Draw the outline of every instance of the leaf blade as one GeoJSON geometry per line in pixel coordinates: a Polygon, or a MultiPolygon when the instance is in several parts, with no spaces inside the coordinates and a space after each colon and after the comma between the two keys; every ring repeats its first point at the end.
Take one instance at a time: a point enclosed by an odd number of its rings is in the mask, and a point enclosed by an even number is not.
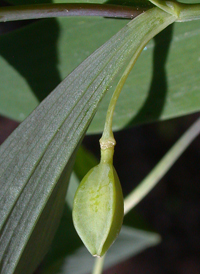
{"type": "Polygon", "coordinates": [[[0,216],[2,233],[0,255],[2,266],[2,274],[21,273],[30,273],[34,270],[46,251],[50,239],[57,226],[58,220],[52,221],[56,214],[60,215],[67,186],[67,182],[70,174],[76,150],[108,86],[113,78],[134,53],[138,58],[138,52],[153,36],[175,20],[173,16],[154,8],[131,22],[100,48],[96,51],[66,78],[13,133],[3,144],[0,148],[1,161],[0,172],[2,188],[0,194],[2,200],[0,216]],[[43,247],[34,258],[29,255],[37,251],[39,246],[43,247]],[[48,244],[46,241],[45,234],[48,234],[48,244]],[[147,27],[143,27],[148,19],[147,27]],[[63,180],[65,174],[67,179],[63,180]],[[37,235],[37,241],[34,240],[37,235]]]}

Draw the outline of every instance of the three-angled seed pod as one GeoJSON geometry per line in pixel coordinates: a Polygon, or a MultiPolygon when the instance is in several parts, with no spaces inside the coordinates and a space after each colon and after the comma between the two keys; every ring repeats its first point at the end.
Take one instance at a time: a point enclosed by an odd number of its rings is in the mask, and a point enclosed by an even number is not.
{"type": "Polygon", "coordinates": [[[115,240],[120,231],[122,224],[124,213],[123,195],[119,179],[112,162],[113,150],[112,152],[109,148],[101,152],[101,162],[87,173],[80,184],[75,195],[73,210],[73,221],[77,232],[90,253],[94,256],[103,256],[104,254],[115,240]]]}

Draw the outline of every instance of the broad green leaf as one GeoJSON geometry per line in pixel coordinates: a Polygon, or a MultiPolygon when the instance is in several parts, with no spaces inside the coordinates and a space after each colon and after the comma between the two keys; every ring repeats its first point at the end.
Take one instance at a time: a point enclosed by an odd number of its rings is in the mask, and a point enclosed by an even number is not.
{"type": "Polygon", "coordinates": [[[23,121],[33,110],[48,94],[57,85],[74,69],[87,57],[105,42],[125,25],[128,21],[107,20],[100,18],[59,18],[58,20],[54,19],[42,20],[16,31],[0,36],[0,113],[13,119],[19,121],[23,121]]]}
{"type": "MultiPolygon", "coordinates": [[[[200,95],[199,91],[200,81],[200,47],[198,46],[200,42],[200,21],[193,21],[195,22],[176,23],[172,26],[170,26],[161,33],[146,46],[136,64],[130,74],[123,88],[115,110],[115,114],[113,122],[113,129],[118,130],[125,127],[157,120],[162,120],[179,116],[195,112],[200,110],[200,95]]],[[[88,132],[93,133],[97,133],[103,130],[104,123],[106,115],[106,111],[112,94],[108,93],[104,99],[90,127],[88,132]]]]}
{"type": "MultiPolygon", "coordinates": [[[[71,208],[70,208],[65,204],[63,213],[58,229],[56,233],[53,241],[49,250],[47,254],[42,262],[40,269],[42,274],[46,273],[51,274],[51,273],[55,273],[59,270],[63,263],[66,257],[73,253],[79,248],[83,245],[76,231],[75,230],[72,220],[72,215],[71,208]]],[[[72,189],[72,184],[70,183],[74,182],[74,179],[76,180],[75,182],[78,183],[79,179],[78,181],[74,174],[73,172],[71,177],[68,191],[67,196],[72,189]]]]}
{"type": "MultiPolygon", "coordinates": [[[[160,242],[160,238],[158,234],[144,231],[135,229],[129,227],[123,226],[119,236],[117,240],[106,254],[105,265],[105,269],[123,261],[131,257],[136,255],[147,248],[148,248],[157,244],[160,242]]],[[[59,273],[65,274],[63,273],[73,274],[71,273],[82,274],[91,273],[92,267],[93,269],[94,259],[88,252],[85,247],[79,247],[73,254],[66,257],[64,262],[62,266],[60,267],[59,271],[52,272],[55,274],[59,273]]],[[[47,272],[44,272],[44,274],[51,273],[51,267],[47,272]]]]}
{"type": "Polygon", "coordinates": [[[64,203],[68,180],[72,167],[76,149],[82,138],[96,110],[99,103],[114,77],[130,59],[133,55],[137,58],[138,54],[150,39],[168,25],[173,22],[175,18],[157,8],[153,8],[132,21],[106,43],[96,51],[65,79],[13,133],[0,147],[0,176],[1,180],[0,197],[0,217],[1,241],[0,250],[1,274],[21,273],[31,274],[46,252],[57,227],[64,203]]]}
{"type": "MultiPolygon", "coordinates": [[[[42,20],[15,32],[0,36],[0,79],[0,113],[21,122],[58,83],[90,54],[124,25],[127,21],[114,19],[75,17],[77,18],[65,18],[42,20]]],[[[193,22],[175,23],[174,28],[165,32],[147,45],[126,83],[119,100],[115,113],[114,126],[115,130],[140,123],[179,116],[200,110],[200,104],[198,87],[200,83],[199,55],[200,51],[199,45],[200,41],[199,21],[193,22]]],[[[93,123],[89,129],[88,133],[96,133],[102,131],[106,112],[111,93],[109,93],[102,103],[93,123]]]]}

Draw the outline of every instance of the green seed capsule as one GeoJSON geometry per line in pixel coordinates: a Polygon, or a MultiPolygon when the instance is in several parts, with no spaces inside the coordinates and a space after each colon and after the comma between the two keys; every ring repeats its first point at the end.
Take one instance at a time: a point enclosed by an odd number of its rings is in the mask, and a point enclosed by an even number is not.
{"type": "Polygon", "coordinates": [[[90,170],[83,179],[78,188],[74,198],[73,215],[73,222],[78,234],[89,251],[94,256],[103,256],[104,254],[115,240],[120,231],[122,224],[124,213],[123,195],[119,179],[112,162],[113,151],[109,148],[102,152],[102,158],[100,164],[90,170]]]}

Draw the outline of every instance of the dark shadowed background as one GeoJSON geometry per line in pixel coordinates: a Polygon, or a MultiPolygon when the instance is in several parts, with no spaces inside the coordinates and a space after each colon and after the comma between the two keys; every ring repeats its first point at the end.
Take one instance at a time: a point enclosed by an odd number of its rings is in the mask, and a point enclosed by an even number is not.
{"type": "MultiPolygon", "coordinates": [[[[200,164],[200,137],[198,137],[184,153],[167,174],[139,205],[135,209],[136,213],[140,216],[135,222],[135,226],[141,228],[147,228],[157,232],[161,235],[162,241],[160,245],[149,249],[142,253],[110,269],[105,271],[105,274],[131,273],[138,274],[199,274],[200,272],[200,172],[199,168],[200,164]]],[[[195,114],[167,121],[149,124],[140,126],[115,133],[117,144],[115,152],[114,163],[122,184],[124,194],[126,194],[144,178],[167,151],[188,127],[195,121],[199,114],[195,114]]],[[[0,142],[2,143],[18,124],[4,117],[0,117],[0,142]]],[[[99,158],[99,145],[98,141],[101,135],[85,136],[83,144],[99,158]]],[[[130,213],[126,218],[132,218],[130,213]]]]}

